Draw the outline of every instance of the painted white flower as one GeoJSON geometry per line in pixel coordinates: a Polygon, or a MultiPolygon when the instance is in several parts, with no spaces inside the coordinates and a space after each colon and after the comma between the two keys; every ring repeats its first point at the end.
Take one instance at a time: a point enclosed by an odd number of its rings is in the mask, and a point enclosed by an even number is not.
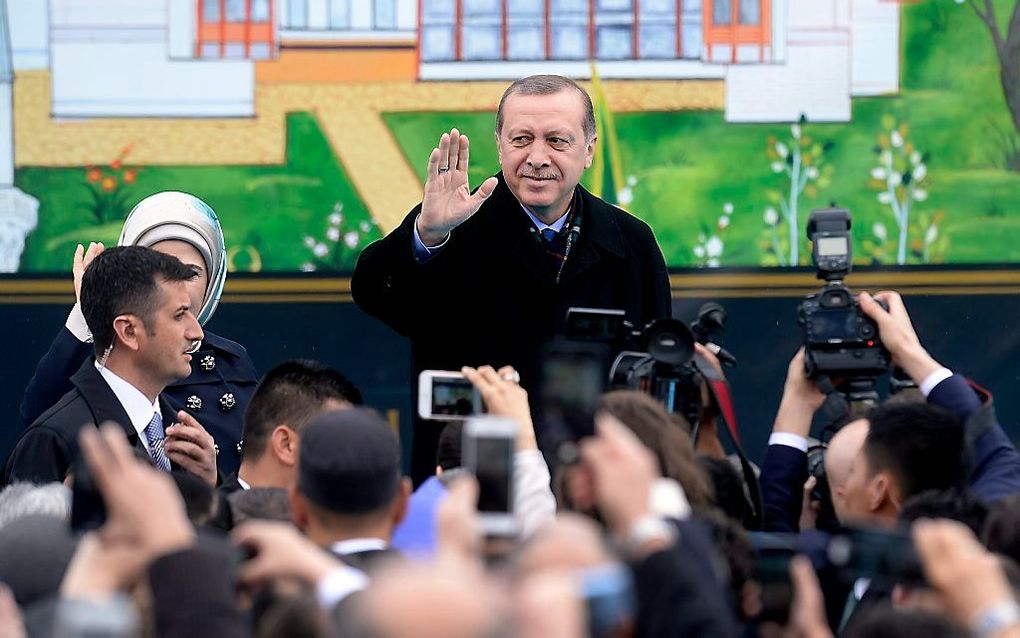
{"type": "Polygon", "coordinates": [[[877,180],[885,180],[886,176],[886,169],[883,167],[874,167],[871,172],[871,177],[877,180]]]}
{"type": "Polygon", "coordinates": [[[338,227],[332,226],[327,229],[326,233],[326,237],[331,241],[335,242],[339,240],[340,236],[340,231],[338,227]]]}
{"type": "Polygon", "coordinates": [[[316,242],[314,238],[310,236],[305,236],[303,240],[304,245],[308,248],[312,248],[314,247],[316,242]]]}
{"type": "Polygon", "coordinates": [[[777,210],[773,207],[767,207],[764,212],[763,218],[765,223],[770,226],[775,226],[779,221],[777,210]]]}
{"type": "Polygon", "coordinates": [[[706,265],[709,267],[719,267],[720,265],[720,260],[715,258],[711,258],[707,260],[706,265]]]}
{"type": "Polygon", "coordinates": [[[883,242],[887,239],[888,236],[886,227],[882,222],[877,222],[873,224],[872,230],[874,235],[883,242]]]}
{"type": "Polygon", "coordinates": [[[926,177],[927,173],[927,169],[926,165],[922,163],[918,165],[914,168],[913,174],[913,178],[915,182],[920,182],[926,177]]]}
{"type": "Polygon", "coordinates": [[[730,222],[730,218],[726,216],[720,216],[718,220],[718,225],[719,229],[724,229],[728,227],[730,222]]]}
{"type": "Polygon", "coordinates": [[[621,204],[625,205],[629,205],[633,200],[633,193],[630,187],[622,187],[617,193],[617,199],[621,204]]]}
{"type": "Polygon", "coordinates": [[[782,157],[785,158],[789,154],[789,150],[787,146],[782,142],[777,141],[775,147],[776,152],[782,157]]]}
{"type": "Polygon", "coordinates": [[[902,136],[898,130],[891,131],[890,140],[893,146],[897,148],[902,147],[904,141],[902,136]]]}
{"type": "Polygon", "coordinates": [[[698,243],[703,244],[705,243],[707,238],[705,234],[703,233],[699,233],[698,238],[698,243]]]}
{"type": "Polygon", "coordinates": [[[701,258],[705,257],[705,251],[704,246],[698,245],[693,248],[693,252],[696,257],[701,258]]]}
{"type": "Polygon", "coordinates": [[[892,204],[892,196],[888,191],[884,191],[877,194],[877,199],[879,203],[886,205],[892,204]]]}
{"type": "Polygon", "coordinates": [[[895,187],[902,183],[902,175],[895,171],[891,171],[887,177],[887,185],[894,188],[895,187]]]}
{"type": "Polygon", "coordinates": [[[819,171],[817,167],[813,166],[807,167],[805,172],[806,176],[810,179],[817,179],[819,176],[819,171]]]}
{"type": "Polygon", "coordinates": [[[925,241],[926,245],[930,245],[936,241],[938,237],[938,230],[937,226],[933,224],[928,229],[925,236],[925,241]]]}
{"type": "Polygon", "coordinates": [[[725,215],[730,215],[733,213],[734,209],[732,202],[726,202],[723,206],[723,211],[725,215]]]}
{"type": "Polygon", "coordinates": [[[364,233],[368,233],[371,229],[371,225],[366,221],[362,221],[359,225],[360,230],[364,233]]]}
{"type": "Polygon", "coordinates": [[[717,236],[713,236],[706,242],[705,247],[706,253],[710,258],[721,256],[724,248],[724,242],[717,236]]]}
{"type": "Polygon", "coordinates": [[[885,165],[890,165],[892,161],[892,153],[888,150],[884,150],[880,155],[880,162],[885,165]]]}
{"type": "Polygon", "coordinates": [[[925,189],[919,188],[915,188],[912,193],[912,198],[916,201],[924,201],[928,198],[928,193],[925,189]]]}
{"type": "Polygon", "coordinates": [[[771,163],[771,170],[775,173],[779,173],[783,171],[784,167],[783,163],[778,161],[771,163]]]}
{"type": "Polygon", "coordinates": [[[315,266],[311,263],[305,262],[307,263],[302,264],[301,267],[301,271],[306,272],[311,272],[315,271],[315,266]]]}
{"type": "Polygon", "coordinates": [[[313,254],[317,257],[325,257],[328,253],[328,247],[323,243],[317,243],[313,248],[313,254]]]}
{"type": "Polygon", "coordinates": [[[339,213],[331,213],[328,218],[329,223],[334,226],[339,226],[342,222],[342,215],[339,213]]]}
{"type": "Polygon", "coordinates": [[[801,137],[801,126],[795,123],[791,127],[791,133],[794,138],[799,140],[801,137]]]}
{"type": "Polygon", "coordinates": [[[345,232],[343,240],[345,245],[349,248],[353,249],[358,245],[359,241],[359,234],[355,231],[350,231],[346,233],[345,232]]]}
{"type": "Polygon", "coordinates": [[[920,164],[922,159],[921,154],[917,151],[911,152],[910,159],[911,163],[916,166],[916,165],[920,164]]]}
{"type": "Polygon", "coordinates": [[[627,184],[628,186],[632,186],[636,185],[637,181],[638,181],[635,175],[629,175],[627,179],[627,184]]]}

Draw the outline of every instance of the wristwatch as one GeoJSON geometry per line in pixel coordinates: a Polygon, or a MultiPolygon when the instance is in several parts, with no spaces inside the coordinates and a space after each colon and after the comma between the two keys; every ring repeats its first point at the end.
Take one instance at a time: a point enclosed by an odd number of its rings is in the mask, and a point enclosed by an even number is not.
{"type": "Polygon", "coordinates": [[[1020,623],[1020,607],[1015,601],[1000,601],[991,604],[984,608],[975,615],[971,622],[971,630],[976,638],[993,638],[1004,630],[1020,623]]]}

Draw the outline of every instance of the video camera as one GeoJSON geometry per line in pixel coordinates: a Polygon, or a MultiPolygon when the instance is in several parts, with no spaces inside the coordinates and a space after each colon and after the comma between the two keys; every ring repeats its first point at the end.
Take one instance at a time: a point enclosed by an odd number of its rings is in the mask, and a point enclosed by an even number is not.
{"type": "Polygon", "coordinates": [[[835,389],[845,394],[849,402],[876,402],[878,397],[875,387],[875,379],[886,372],[890,365],[889,354],[880,341],[877,324],[861,311],[858,299],[842,281],[852,268],[850,232],[851,216],[847,209],[824,209],[811,212],[806,234],[812,242],[812,256],[818,278],[826,281],[820,291],[805,298],[798,307],[798,322],[804,330],[805,364],[807,375],[814,380],[825,376],[833,382],[835,389]]]}

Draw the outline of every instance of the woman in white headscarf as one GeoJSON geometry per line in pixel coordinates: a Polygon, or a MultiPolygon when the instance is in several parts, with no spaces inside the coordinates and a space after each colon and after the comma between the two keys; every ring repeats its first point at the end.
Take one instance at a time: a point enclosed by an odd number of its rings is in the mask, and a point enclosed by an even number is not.
{"type": "MultiPolygon", "coordinates": [[[[174,256],[197,269],[200,275],[188,283],[192,308],[203,327],[217,309],[226,277],[226,254],[222,230],[215,212],[199,198],[186,193],[167,191],[148,196],[136,205],[125,221],[119,241],[119,245],[140,245],[174,256]]],[[[168,386],[162,394],[175,410],[185,410],[192,414],[214,438],[218,447],[217,466],[225,476],[237,471],[244,411],[258,381],[255,367],[243,346],[204,329],[205,337],[192,357],[192,372],[190,376],[168,386]]],[[[91,335],[77,300],[64,326],[39,364],[25,392],[20,409],[22,420],[27,427],[71,388],[70,378],[92,353],[91,335]]],[[[80,244],[77,248],[74,262],[75,292],[79,294],[82,273],[94,257],[103,251],[103,244],[90,244],[87,250],[80,244]]]]}

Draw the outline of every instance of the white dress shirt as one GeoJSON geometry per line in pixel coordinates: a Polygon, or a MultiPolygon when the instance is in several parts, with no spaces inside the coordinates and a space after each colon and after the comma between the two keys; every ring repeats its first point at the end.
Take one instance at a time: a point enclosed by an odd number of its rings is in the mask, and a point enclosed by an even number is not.
{"type": "Polygon", "coordinates": [[[160,412],[158,400],[150,402],[142,392],[128,382],[97,362],[94,362],[95,367],[111,389],[129,417],[132,426],[137,433],[142,444],[151,455],[151,452],[145,430],[152,419],[153,415],[160,412]]]}

